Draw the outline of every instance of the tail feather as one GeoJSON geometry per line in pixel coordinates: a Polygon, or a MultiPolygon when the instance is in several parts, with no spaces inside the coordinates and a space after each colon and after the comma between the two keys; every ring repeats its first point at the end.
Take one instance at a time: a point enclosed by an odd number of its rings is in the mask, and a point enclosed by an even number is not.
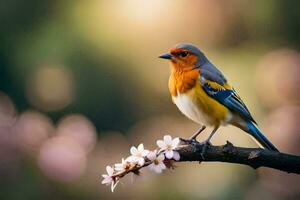
{"type": "Polygon", "coordinates": [[[248,132],[254,137],[257,142],[265,148],[270,150],[279,152],[279,150],[264,136],[256,126],[253,122],[248,122],[247,125],[249,131],[248,132]]]}

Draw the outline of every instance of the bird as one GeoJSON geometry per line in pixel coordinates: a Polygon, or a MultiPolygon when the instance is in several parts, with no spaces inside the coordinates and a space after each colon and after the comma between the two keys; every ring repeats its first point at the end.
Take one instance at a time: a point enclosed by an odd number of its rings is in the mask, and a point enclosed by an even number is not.
{"type": "Polygon", "coordinates": [[[171,71],[168,84],[170,94],[173,102],[184,115],[201,126],[198,132],[193,135],[191,140],[193,140],[208,126],[213,128],[208,138],[203,142],[205,146],[211,144],[210,140],[220,127],[230,124],[241,129],[250,135],[259,145],[259,146],[269,150],[278,152],[278,150],[270,141],[259,129],[256,122],[253,118],[245,104],[232,86],[228,82],[226,78],[223,74],[205,55],[199,48],[192,44],[186,43],[181,43],[173,47],[166,53],[160,55],[159,58],[170,60],[171,71]]]}

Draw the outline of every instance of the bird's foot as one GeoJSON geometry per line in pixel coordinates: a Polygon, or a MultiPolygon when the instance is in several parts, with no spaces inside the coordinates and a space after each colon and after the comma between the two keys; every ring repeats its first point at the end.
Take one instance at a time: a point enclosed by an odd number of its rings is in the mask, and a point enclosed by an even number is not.
{"type": "Polygon", "coordinates": [[[182,138],[179,139],[186,144],[194,144],[199,143],[197,140],[197,136],[207,127],[203,125],[202,127],[189,138],[188,139],[182,138]]]}
{"type": "Polygon", "coordinates": [[[205,140],[205,141],[200,143],[200,145],[204,145],[202,146],[202,150],[200,154],[201,156],[202,160],[205,160],[204,154],[205,154],[207,147],[212,145],[210,141],[209,140],[205,140]]]}
{"type": "Polygon", "coordinates": [[[181,138],[180,137],[181,142],[183,142],[185,144],[189,144],[194,145],[199,143],[196,139],[192,138],[194,139],[187,138],[189,139],[181,138]]]}

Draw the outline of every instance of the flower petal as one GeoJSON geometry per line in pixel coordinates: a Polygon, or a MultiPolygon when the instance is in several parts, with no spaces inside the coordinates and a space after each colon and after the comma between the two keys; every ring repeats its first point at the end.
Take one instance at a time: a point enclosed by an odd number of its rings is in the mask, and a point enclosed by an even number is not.
{"type": "Polygon", "coordinates": [[[126,159],[127,162],[134,162],[134,156],[128,156],[126,159]]]}
{"type": "Polygon", "coordinates": [[[152,161],[156,159],[156,152],[152,151],[150,151],[147,156],[148,159],[152,161]]]}
{"type": "Polygon", "coordinates": [[[162,169],[166,169],[166,167],[164,163],[162,161],[161,164],[160,162],[158,166],[162,169]]]}
{"type": "Polygon", "coordinates": [[[111,166],[106,166],[106,170],[108,175],[110,176],[113,175],[114,170],[113,169],[111,166]]]}
{"type": "Polygon", "coordinates": [[[130,149],[130,153],[133,155],[136,155],[138,151],[136,147],[132,146],[130,149]]]}
{"type": "Polygon", "coordinates": [[[150,164],[147,168],[151,171],[154,171],[154,163],[150,164]]]}
{"type": "Polygon", "coordinates": [[[180,156],[178,152],[177,151],[173,151],[173,156],[174,160],[179,161],[180,160],[180,156]]]}
{"type": "Polygon", "coordinates": [[[149,150],[143,150],[142,153],[143,158],[144,157],[148,155],[149,154],[149,150]]]}
{"type": "Polygon", "coordinates": [[[113,182],[113,179],[110,177],[106,177],[108,178],[103,179],[101,183],[104,184],[108,185],[109,184],[113,182]]]}
{"type": "Polygon", "coordinates": [[[139,159],[140,159],[140,157],[134,156],[132,156],[132,160],[131,163],[133,163],[137,164],[139,159]]]}
{"type": "Polygon", "coordinates": [[[165,158],[166,157],[162,154],[159,155],[159,157],[158,155],[156,159],[160,162],[162,162],[165,158]]]}
{"type": "Polygon", "coordinates": [[[103,174],[102,177],[105,178],[109,176],[107,174],[103,174]]]}
{"type": "Polygon", "coordinates": [[[115,164],[115,170],[117,171],[121,171],[125,170],[123,166],[123,164],[115,164]]]}
{"type": "Polygon", "coordinates": [[[142,142],[141,145],[140,143],[137,149],[139,152],[145,151],[144,150],[144,146],[142,142]]]}
{"type": "Polygon", "coordinates": [[[121,163],[116,163],[115,165],[115,169],[117,167],[122,167],[124,165],[121,163]]]}
{"type": "Polygon", "coordinates": [[[157,146],[164,150],[165,148],[166,150],[166,145],[164,141],[162,140],[157,140],[156,144],[159,145],[157,146]]]}
{"type": "Polygon", "coordinates": [[[145,162],[144,157],[143,159],[142,157],[138,159],[138,164],[141,166],[143,166],[145,162]]]}
{"type": "Polygon", "coordinates": [[[164,143],[168,145],[168,144],[171,145],[172,143],[172,137],[169,135],[165,135],[164,138],[164,143]]]}
{"type": "Polygon", "coordinates": [[[162,171],[162,170],[159,166],[155,166],[154,170],[155,170],[156,173],[161,173],[162,171]]]}
{"type": "Polygon", "coordinates": [[[169,150],[171,151],[165,151],[165,154],[166,158],[171,159],[173,156],[173,150],[169,150]]]}
{"type": "Polygon", "coordinates": [[[134,160],[134,156],[129,156],[124,160],[127,162],[133,162],[134,160]]]}
{"type": "Polygon", "coordinates": [[[173,149],[177,148],[178,145],[180,141],[180,139],[178,137],[172,140],[172,145],[173,149]]]}

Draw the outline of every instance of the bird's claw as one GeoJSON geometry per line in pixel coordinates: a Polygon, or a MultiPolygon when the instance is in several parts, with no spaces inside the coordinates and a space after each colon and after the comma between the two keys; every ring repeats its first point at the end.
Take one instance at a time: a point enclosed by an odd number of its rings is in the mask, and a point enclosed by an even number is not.
{"type": "Polygon", "coordinates": [[[196,138],[191,139],[180,138],[181,141],[185,144],[191,144],[192,145],[200,143],[195,139],[196,138]]]}
{"type": "Polygon", "coordinates": [[[204,145],[202,146],[202,150],[200,154],[200,155],[203,161],[204,160],[205,160],[204,154],[205,154],[207,147],[212,145],[210,141],[209,140],[205,140],[205,141],[200,143],[200,145],[204,145]]]}

